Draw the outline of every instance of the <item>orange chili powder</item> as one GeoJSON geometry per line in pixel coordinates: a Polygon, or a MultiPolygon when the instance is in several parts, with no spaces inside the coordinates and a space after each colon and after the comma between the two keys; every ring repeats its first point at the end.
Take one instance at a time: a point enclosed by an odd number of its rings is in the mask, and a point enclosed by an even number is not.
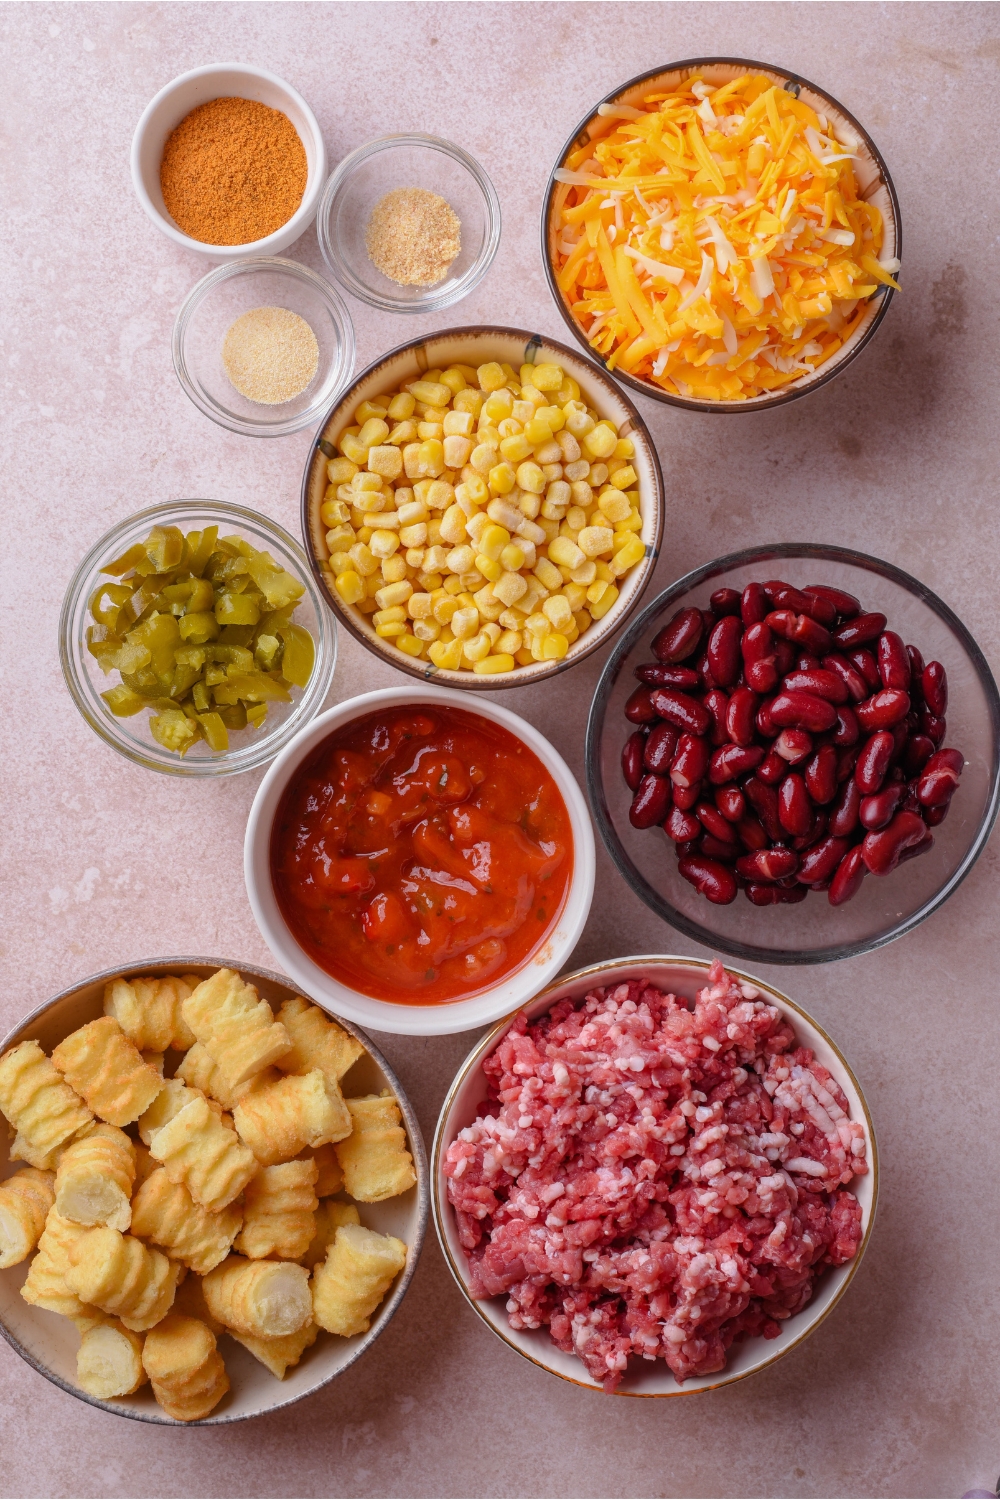
{"type": "Polygon", "coordinates": [[[214,245],[241,245],[261,239],[277,231],[298,210],[307,184],[307,160],[302,141],[286,114],[253,100],[225,96],[206,102],[187,115],[167,138],[160,169],[160,180],[165,206],[181,230],[194,239],[214,245]]]}

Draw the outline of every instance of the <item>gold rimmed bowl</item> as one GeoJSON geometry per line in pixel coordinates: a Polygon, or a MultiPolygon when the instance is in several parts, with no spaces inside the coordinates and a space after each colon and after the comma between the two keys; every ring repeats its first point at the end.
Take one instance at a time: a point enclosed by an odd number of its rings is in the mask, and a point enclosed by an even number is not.
{"type": "MultiPolygon", "coordinates": [[[[763,1000],[776,1006],[793,1027],[799,1044],[809,1047],[840,1085],[849,1101],[851,1120],[863,1125],[869,1171],[849,1185],[862,1207],[862,1238],[854,1257],[844,1265],[826,1268],[818,1278],[812,1299],[801,1312],[784,1322],[779,1338],[748,1337],[731,1346],[724,1370],[677,1384],[664,1361],[633,1360],[615,1394],[634,1397],[669,1398],[721,1388],[766,1368],[801,1344],[841,1300],[857,1270],[871,1235],[878,1193],[878,1155],[871,1116],[858,1080],[837,1044],[796,1002],[755,977],[726,966],[735,980],[756,986],[763,1000]]],[[[461,1247],[454,1212],[448,1200],[443,1164],[448,1145],[475,1119],[488,1091],[482,1063],[494,1050],[515,1019],[511,1015],[488,1032],[464,1061],[441,1108],[431,1153],[430,1178],[434,1223],[444,1256],[462,1293],[485,1323],[506,1344],[538,1367],[585,1389],[600,1392],[602,1387],[590,1378],[582,1363],[553,1344],[546,1329],[515,1331],[509,1326],[504,1296],[478,1301],[471,1294],[467,1259],[461,1247]]],[[[690,1000],[706,983],[711,961],[671,956],[634,956],[583,968],[550,985],[525,1009],[530,1019],[538,1019],[563,997],[578,1002],[597,987],[643,978],[664,991],[690,1000]]]]}

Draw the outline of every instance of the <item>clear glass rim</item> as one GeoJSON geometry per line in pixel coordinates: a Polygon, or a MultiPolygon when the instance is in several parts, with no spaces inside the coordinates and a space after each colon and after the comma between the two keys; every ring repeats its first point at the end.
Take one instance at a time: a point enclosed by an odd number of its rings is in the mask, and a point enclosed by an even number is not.
{"type": "MultiPolygon", "coordinates": [[[[555,174],[602,104],[614,103],[626,92],[663,74],[712,65],[726,65],[754,69],[785,79],[785,87],[805,88],[826,100],[858,133],[877,164],[893,207],[896,256],[901,259],[903,237],[900,208],[896,190],[884,158],[865,128],[846,107],[829,92],[802,75],[758,60],[731,56],[710,56],[678,60],[650,69],[615,87],[591,108],[567,138],[550,173],[542,202],[540,223],[541,253],[544,275],[556,309],[576,339],[595,361],[607,362],[590,344],[569,312],[559,289],[549,255],[547,231],[552,199],[557,184],[555,174]]],[[[614,378],[639,395],[686,410],[717,414],[749,413],[775,409],[821,388],[852,363],[871,340],[884,317],[893,296],[893,288],[882,285],[868,301],[880,303],[865,331],[852,337],[834,356],[826,372],[807,384],[795,383],[767,396],[741,401],[714,402],[674,395],[615,367],[614,378]]]]}
{"type": "Polygon", "coordinates": [[[317,236],[324,262],[343,287],[364,303],[383,311],[406,314],[438,312],[460,301],[480,283],[494,260],[501,239],[501,213],[499,199],[491,180],[479,163],[462,148],[443,138],[421,133],[402,133],[383,136],[360,147],[343,159],[331,174],[321,196],[316,213],[317,236]],[[462,165],[477,184],[486,205],[488,232],[479,256],[462,278],[446,291],[412,303],[374,292],[356,277],[330,231],[331,212],[337,195],[357,168],[372,157],[385,151],[408,146],[415,146],[438,151],[462,165]]]}
{"type": "Polygon", "coordinates": [[[314,424],[317,417],[340,393],[353,374],[356,355],[355,334],[347,307],[337,290],[310,268],[282,257],[261,255],[226,263],[207,273],[190,291],[178,311],[171,336],[171,351],[174,368],[182,388],[195,407],[218,425],[242,435],[267,438],[286,436],[314,424]],[[185,356],[185,337],[195,313],[206,297],[226,280],[260,271],[285,274],[301,281],[321,296],[332,314],[340,342],[340,359],[306,408],[285,420],[263,424],[225,414],[203,398],[189,371],[185,356]]]}
{"type": "Polygon", "coordinates": [[[315,582],[310,563],[300,544],[279,523],[235,503],[215,500],[183,499],[161,503],[133,514],[101,536],[78,565],[64,595],[59,621],[59,654],[63,678],[72,699],[84,719],[105,743],[131,762],[162,774],[199,779],[240,774],[268,764],[292,737],[320,711],[332,680],[337,658],[337,622],[315,582]],[[295,560],[317,619],[316,657],[312,677],[286,719],[263,737],[211,759],[191,760],[139,748],[117,734],[117,720],[96,708],[96,695],[77,662],[72,624],[81,598],[100,562],[115,556],[117,541],[139,523],[153,524],[166,517],[211,520],[217,516],[234,525],[259,528],[285,547],[295,560]]]}
{"type": "Polygon", "coordinates": [[[851,549],[819,543],[784,543],[744,549],[695,568],[664,590],[636,617],[616,643],[602,671],[590,709],[585,736],[585,776],[588,801],[603,842],[619,874],[644,903],[671,926],[710,949],[756,962],[786,965],[820,964],[861,955],[882,947],[911,931],[941,906],[966,878],[985,847],[1000,810],[1000,694],[986,658],[968,629],[950,607],[921,582],[893,564],[851,549]],[[993,761],[989,793],[978,829],[956,871],[926,902],[893,926],[871,937],[802,951],[746,943],[711,930],[676,909],[646,881],[621,844],[609,813],[600,771],[600,740],[609,698],[623,662],[663,608],[710,579],[737,567],[785,557],[807,558],[847,563],[889,580],[918,598],[954,632],[974,667],[988,706],[992,736],[993,761]]]}

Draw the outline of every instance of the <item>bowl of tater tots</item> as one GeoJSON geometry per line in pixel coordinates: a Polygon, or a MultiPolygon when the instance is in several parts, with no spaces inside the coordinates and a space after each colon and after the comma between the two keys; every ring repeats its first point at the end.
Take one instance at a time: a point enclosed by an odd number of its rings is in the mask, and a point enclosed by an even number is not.
{"type": "Polygon", "coordinates": [[[107,1411],[148,1422],[214,1424],[244,1419],[293,1403],[341,1374],[375,1341],[405,1295],[425,1233],[428,1199],[426,1160],[416,1119],[391,1070],[363,1033],[304,998],[275,974],[243,963],[188,958],[160,960],[95,975],[38,1008],[0,1044],[0,1157],[0,1331],[28,1363],[61,1388],[107,1411]]]}

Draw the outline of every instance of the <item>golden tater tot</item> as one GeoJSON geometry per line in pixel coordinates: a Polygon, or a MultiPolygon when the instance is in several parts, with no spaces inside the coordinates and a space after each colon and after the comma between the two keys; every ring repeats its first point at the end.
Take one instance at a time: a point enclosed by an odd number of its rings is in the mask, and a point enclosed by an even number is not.
{"type": "Polygon", "coordinates": [[[337,1084],[331,1085],[318,1068],[304,1075],[287,1075],[271,1083],[254,1084],[240,1099],[234,1110],[234,1123],[239,1134],[262,1165],[272,1165],[295,1156],[306,1146],[316,1146],[343,1139],[352,1129],[351,1117],[337,1084]]]}
{"type": "Polygon", "coordinates": [[[158,1251],[149,1249],[136,1238],[106,1227],[87,1229],[69,1248],[71,1266],[66,1276],[67,1285],[84,1303],[119,1317],[125,1326],[135,1332],[143,1332],[158,1323],[172,1304],[181,1267],[158,1251]]]}
{"type": "Polygon", "coordinates": [[[299,1259],[309,1269],[326,1259],[327,1253],[336,1236],[337,1229],[347,1224],[359,1225],[361,1221],[357,1207],[352,1203],[347,1203],[337,1200],[329,1199],[321,1202],[316,1211],[314,1236],[307,1249],[299,1259]]]}
{"type": "Polygon", "coordinates": [[[82,1390],[99,1399],[108,1400],[132,1394],[148,1379],[142,1364],[143,1338],[115,1319],[99,1318],[77,1320],[81,1335],[81,1342],[77,1357],[77,1383],[82,1390]]]}
{"type": "Polygon", "coordinates": [[[93,1114],[65,1080],[36,1040],[27,1040],[12,1048],[0,1058],[0,1110],[17,1134],[11,1153],[12,1159],[23,1160],[39,1170],[55,1168],[58,1148],[93,1123],[93,1114]]]}
{"type": "Polygon", "coordinates": [[[80,1239],[92,1231],[61,1218],[53,1205],[47,1216],[44,1230],[39,1240],[37,1252],[32,1260],[20,1294],[26,1302],[71,1318],[92,1314],[94,1309],[79,1297],[68,1281],[68,1276],[74,1268],[70,1256],[71,1249],[80,1239]]]}
{"type": "Polygon", "coordinates": [[[162,1052],[170,1048],[185,1050],[194,1044],[194,1035],[183,1018],[182,1005],[200,981],[197,976],[190,975],[185,977],[168,976],[163,978],[139,977],[128,980],[120,977],[106,983],[104,995],[104,1012],[115,1019],[123,1031],[140,1051],[162,1052]]]}
{"type": "Polygon", "coordinates": [[[143,1349],[143,1366],[150,1379],[154,1397],[167,1414],[179,1421],[194,1421],[207,1416],[229,1390],[230,1385],[223,1361],[217,1350],[215,1336],[203,1322],[171,1313],[147,1335],[143,1349]]]}
{"type": "MultiPolygon", "coordinates": [[[[199,1097],[204,1097],[199,1089],[190,1088],[180,1079],[176,1077],[165,1081],[163,1088],[137,1122],[140,1137],[144,1144],[149,1145],[155,1133],[176,1116],[186,1104],[199,1097]]],[[[209,1099],[208,1104],[218,1118],[222,1119],[223,1107],[217,1101],[209,1099]]]]}
{"type": "Polygon", "coordinates": [[[130,1201],[135,1174],[135,1149],[129,1137],[115,1126],[100,1123],[90,1134],[72,1143],[61,1154],[55,1182],[56,1207],[62,1217],[88,1227],[103,1225],[122,1231],[129,1229],[132,1213],[130,1201]]]}
{"type": "Polygon", "coordinates": [[[300,997],[284,1001],[277,1018],[285,1028],[292,1042],[292,1050],[278,1061],[277,1066],[285,1073],[305,1073],[319,1067],[331,1084],[337,1084],[352,1065],[364,1052],[362,1044],[323,1013],[321,1009],[300,997]]]}
{"type": "Polygon", "coordinates": [[[298,1333],[276,1338],[260,1338],[232,1332],[231,1336],[244,1347],[278,1379],[283,1380],[288,1369],[298,1364],[306,1348],[315,1343],[319,1330],[316,1324],[310,1320],[298,1333]]]}
{"type": "Polygon", "coordinates": [[[242,1143],[236,1133],[216,1116],[206,1098],[197,1097],[186,1104],[176,1116],[155,1133],[150,1144],[151,1155],[162,1164],[171,1182],[184,1184],[195,1202],[211,1212],[219,1212],[241,1193],[259,1165],[252,1151],[242,1143]]]}
{"type": "Polygon", "coordinates": [[[204,1278],[202,1284],[206,1302],[212,1315],[234,1332],[255,1337],[282,1337],[299,1332],[312,1318],[312,1305],[307,1272],[300,1266],[288,1262],[265,1260],[252,1261],[232,1254],[228,1259],[204,1278]]]}
{"type": "Polygon", "coordinates": [[[185,1186],[171,1182],[164,1168],[159,1168],[147,1178],[137,1192],[132,1207],[132,1231],[138,1238],[153,1242],[199,1275],[204,1275],[225,1259],[243,1222],[243,1211],[234,1203],[212,1214],[195,1202],[185,1186]]]}
{"type": "Polygon", "coordinates": [[[337,1154],[343,1171],[347,1192],[360,1202],[380,1202],[408,1190],[416,1181],[412,1157],[406,1145],[406,1136],[401,1124],[401,1112],[392,1094],[364,1096],[346,1101],[354,1126],[351,1136],[337,1144],[337,1154]]]}
{"type": "Polygon", "coordinates": [[[224,1325],[215,1318],[209,1310],[204,1294],[202,1277],[196,1273],[187,1276],[179,1284],[171,1311],[189,1317],[195,1318],[205,1323],[217,1337],[227,1331],[224,1325]]]}
{"type": "Polygon", "coordinates": [[[47,1215],[54,1203],[54,1180],[53,1173],[27,1167],[0,1183],[0,1269],[6,1269],[23,1261],[35,1250],[45,1227],[47,1215]]]}
{"type": "Polygon", "coordinates": [[[261,1167],[245,1188],[243,1226],[233,1248],[250,1259],[277,1258],[294,1260],[300,1258],[313,1237],[315,1229],[315,1211],[319,1203],[314,1188],[317,1172],[315,1163],[308,1159],[261,1167]]]}
{"type": "Polygon", "coordinates": [[[197,1040],[203,1044],[219,1067],[228,1086],[234,1089],[289,1052],[292,1044],[284,1027],[276,1022],[270,1007],[253,986],[246,983],[232,970],[222,969],[198,985],[183,1005],[183,1016],[197,1040]]]}
{"type": "MultiPolygon", "coordinates": [[[[228,1086],[219,1067],[203,1044],[197,1041],[183,1057],[174,1076],[192,1088],[199,1090],[211,1099],[219,1103],[223,1109],[231,1112],[241,1094],[250,1084],[243,1084],[234,1089],[228,1086]]],[[[273,1069],[265,1069],[257,1077],[277,1077],[273,1069]]]]}
{"type": "Polygon", "coordinates": [[[322,1199],[342,1189],[344,1184],[343,1172],[336,1154],[336,1147],[332,1142],[320,1146],[307,1148],[300,1155],[300,1160],[309,1156],[315,1161],[317,1168],[317,1180],[315,1186],[317,1198],[322,1199]]]}
{"type": "Polygon", "coordinates": [[[394,1236],[384,1236],[359,1226],[349,1224],[339,1228],[325,1262],[317,1268],[313,1278],[313,1304],[315,1321],[327,1331],[347,1337],[367,1331],[373,1314],[406,1261],[407,1246],[394,1236]]]}
{"type": "Polygon", "coordinates": [[[164,1080],[155,1068],[143,1062],[139,1052],[112,1017],[104,1016],[83,1026],[62,1041],[53,1051],[52,1062],[98,1117],[112,1125],[123,1126],[136,1120],[150,1105],[163,1086],[164,1080]]]}

